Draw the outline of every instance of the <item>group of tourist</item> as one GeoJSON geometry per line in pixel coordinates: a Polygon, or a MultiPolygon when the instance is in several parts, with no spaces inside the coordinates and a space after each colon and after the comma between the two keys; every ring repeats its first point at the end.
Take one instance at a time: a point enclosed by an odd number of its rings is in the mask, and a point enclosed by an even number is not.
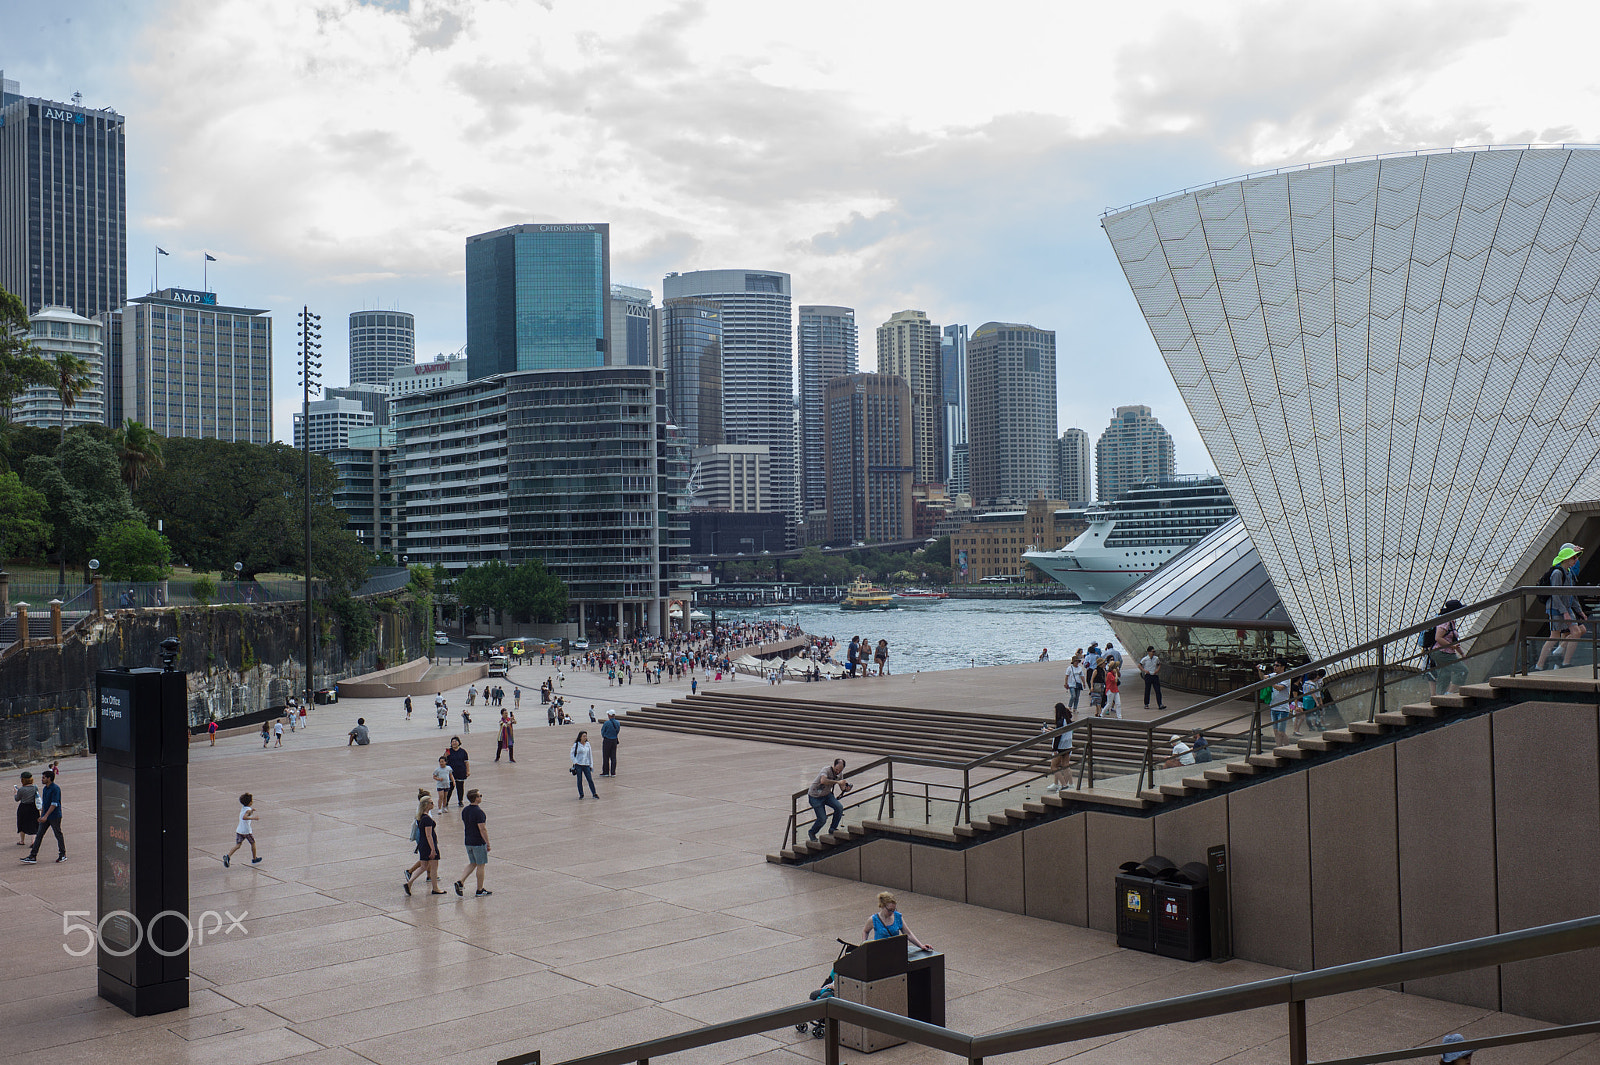
{"type": "Polygon", "coordinates": [[[862,677],[872,675],[872,666],[876,664],[877,676],[888,676],[889,647],[886,639],[879,639],[875,646],[869,638],[858,636],[852,638],[846,649],[846,657],[845,668],[847,677],[862,677]]]}

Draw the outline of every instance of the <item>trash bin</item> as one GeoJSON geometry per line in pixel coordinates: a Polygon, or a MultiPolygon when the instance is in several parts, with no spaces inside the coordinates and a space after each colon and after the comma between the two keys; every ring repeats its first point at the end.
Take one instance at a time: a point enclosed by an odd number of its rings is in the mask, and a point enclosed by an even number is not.
{"type": "Polygon", "coordinates": [[[1121,947],[1154,953],[1156,948],[1155,923],[1157,877],[1174,871],[1173,863],[1160,856],[1152,856],[1141,862],[1125,862],[1120,866],[1121,872],[1115,877],[1117,943],[1121,947]]]}
{"type": "Polygon", "coordinates": [[[329,688],[318,690],[314,692],[314,702],[317,704],[330,704],[337,703],[338,698],[336,689],[329,688]]]}
{"type": "Polygon", "coordinates": [[[1155,953],[1165,957],[1188,961],[1199,961],[1211,957],[1208,870],[1204,863],[1188,863],[1180,869],[1170,871],[1155,879],[1153,884],[1154,906],[1153,932],[1155,953]]]}

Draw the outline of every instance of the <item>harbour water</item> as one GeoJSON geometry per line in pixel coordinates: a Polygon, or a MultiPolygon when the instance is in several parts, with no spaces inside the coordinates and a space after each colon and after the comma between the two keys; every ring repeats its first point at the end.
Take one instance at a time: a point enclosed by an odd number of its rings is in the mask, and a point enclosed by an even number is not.
{"type": "Polygon", "coordinates": [[[1115,638],[1112,630],[1095,606],[1072,602],[949,599],[924,603],[901,603],[896,609],[850,613],[830,604],[802,604],[791,607],[717,608],[718,622],[753,619],[793,621],[807,633],[837,638],[839,646],[834,658],[843,661],[843,648],[854,635],[889,642],[891,672],[899,674],[1037,661],[1042,648],[1049,648],[1051,660],[1065,662],[1077,648],[1115,638]]]}

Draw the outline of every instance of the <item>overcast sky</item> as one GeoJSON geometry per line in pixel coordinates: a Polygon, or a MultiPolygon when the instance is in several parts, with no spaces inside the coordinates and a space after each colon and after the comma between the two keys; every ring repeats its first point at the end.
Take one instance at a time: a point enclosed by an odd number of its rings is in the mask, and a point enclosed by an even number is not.
{"type": "Polygon", "coordinates": [[[855,306],[865,369],[875,369],[874,328],[897,309],[923,308],[940,324],[1019,321],[1057,330],[1060,422],[1099,435],[1116,404],[1147,403],[1175,435],[1180,472],[1212,468],[1098,225],[1103,210],[1246,171],[1355,154],[1493,142],[1600,141],[1596,78],[1589,65],[1561,57],[1564,42],[1596,39],[1596,5],[1519,3],[1184,3],[758,2],[626,3],[513,0],[0,0],[0,68],[28,94],[112,107],[127,116],[129,295],[147,292],[159,243],[162,285],[200,288],[202,252],[214,254],[210,280],[221,301],[275,312],[274,429],[286,440],[297,404],[293,314],[304,303],[323,315],[327,382],[347,381],[346,317],[352,309],[394,306],[417,314],[419,357],[464,344],[464,237],[528,220],[611,222],[614,281],[660,290],[664,272],[727,267],[791,272],[796,302],[855,306]]]}

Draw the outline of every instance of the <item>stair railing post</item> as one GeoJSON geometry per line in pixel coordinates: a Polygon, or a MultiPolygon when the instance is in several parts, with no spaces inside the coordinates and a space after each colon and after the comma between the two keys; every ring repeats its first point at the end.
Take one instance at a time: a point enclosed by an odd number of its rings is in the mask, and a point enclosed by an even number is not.
{"type": "Polygon", "coordinates": [[[1263,727],[1261,703],[1258,697],[1254,703],[1252,716],[1251,737],[1247,747],[1247,753],[1260,755],[1262,747],[1262,731],[1263,727]]]}
{"type": "Polygon", "coordinates": [[[1525,637],[1524,631],[1526,612],[1525,596],[1519,599],[1519,606],[1517,619],[1516,638],[1513,669],[1513,675],[1526,675],[1526,660],[1524,644],[1525,637]]]}
{"type": "Polygon", "coordinates": [[[1084,756],[1080,760],[1078,777],[1077,790],[1082,790],[1086,773],[1091,787],[1093,787],[1094,778],[1093,774],[1094,742],[1095,731],[1091,722],[1087,730],[1088,734],[1084,756]]]}
{"type": "Polygon", "coordinates": [[[839,1065],[839,1021],[829,1015],[825,1021],[825,1065],[839,1065]]]}
{"type": "Polygon", "coordinates": [[[894,764],[892,760],[888,762],[886,787],[888,798],[888,816],[891,821],[895,818],[894,792],[895,785],[894,778],[894,764]]]}
{"type": "Polygon", "coordinates": [[[1377,713],[1386,713],[1386,645],[1380,644],[1377,650],[1378,659],[1376,676],[1377,680],[1377,687],[1374,703],[1377,713]]]}
{"type": "Polygon", "coordinates": [[[1304,1000],[1294,1000],[1288,1003],[1289,1021],[1289,1065],[1307,1065],[1308,1059],[1306,1024],[1306,1005],[1304,1000]]]}
{"type": "Polygon", "coordinates": [[[970,768],[963,767],[963,783],[961,799],[958,805],[958,813],[957,822],[960,823],[964,820],[970,823],[971,819],[970,780],[970,768]]]}

